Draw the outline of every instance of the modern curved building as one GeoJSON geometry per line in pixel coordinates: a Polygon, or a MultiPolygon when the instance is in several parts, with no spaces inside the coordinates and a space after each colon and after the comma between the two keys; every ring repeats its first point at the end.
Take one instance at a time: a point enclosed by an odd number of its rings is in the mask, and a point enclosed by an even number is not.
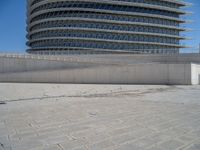
{"type": "Polygon", "coordinates": [[[28,0],[27,22],[28,40],[27,45],[31,48],[26,51],[35,54],[85,54],[114,53],[179,53],[179,49],[183,47],[179,42],[185,38],[181,36],[180,32],[186,30],[179,25],[186,22],[179,17],[186,14],[181,8],[188,4],[180,0],[28,0]]]}

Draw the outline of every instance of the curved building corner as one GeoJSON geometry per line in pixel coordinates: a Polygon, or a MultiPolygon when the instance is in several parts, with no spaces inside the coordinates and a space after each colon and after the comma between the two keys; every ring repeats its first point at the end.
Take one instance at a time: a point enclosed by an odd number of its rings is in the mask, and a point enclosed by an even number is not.
{"type": "Polygon", "coordinates": [[[27,0],[27,36],[29,49],[27,51],[28,53],[37,54],[94,54],[121,53],[157,53],[161,54],[170,53],[179,53],[179,49],[185,47],[180,44],[180,41],[186,39],[179,34],[186,30],[180,26],[186,21],[181,19],[181,16],[187,13],[181,9],[188,4],[180,0],[80,0],[76,1],[72,0],[27,0]]]}

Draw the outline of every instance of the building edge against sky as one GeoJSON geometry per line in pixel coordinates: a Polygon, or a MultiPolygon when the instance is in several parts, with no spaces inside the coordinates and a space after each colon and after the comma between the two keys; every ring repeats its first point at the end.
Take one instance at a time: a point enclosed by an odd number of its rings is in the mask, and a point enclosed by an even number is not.
{"type": "Polygon", "coordinates": [[[104,0],[100,1],[96,0],[82,0],[78,1],[66,0],[54,0],[50,1],[46,0],[28,0],[27,10],[27,30],[28,32],[27,36],[28,40],[27,44],[30,48],[26,52],[37,54],[87,54],[96,53],[94,54],[103,53],[179,53],[179,49],[185,47],[180,44],[180,40],[184,40],[186,38],[179,34],[186,30],[179,25],[181,24],[187,22],[179,17],[186,14],[186,12],[180,8],[189,5],[183,1],[173,0],[104,0]]]}

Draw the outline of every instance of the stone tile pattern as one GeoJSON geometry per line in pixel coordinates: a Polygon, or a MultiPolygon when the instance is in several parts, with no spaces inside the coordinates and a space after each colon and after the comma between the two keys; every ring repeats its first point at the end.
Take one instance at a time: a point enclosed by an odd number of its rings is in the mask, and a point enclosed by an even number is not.
{"type": "MultiPolygon", "coordinates": [[[[77,92],[77,97],[67,95],[59,97],[46,97],[43,99],[25,99],[26,95],[26,90],[25,88],[23,100],[13,101],[7,95],[5,104],[0,105],[0,150],[176,150],[180,149],[185,150],[200,150],[200,107],[199,103],[182,103],[183,100],[166,101],[172,94],[176,95],[183,94],[183,90],[188,94],[196,94],[200,96],[199,87],[175,87],[164,87],[154,86],[144,89],[143,94],[137,92],[137,87],[130,87],[129,91],[124,92],[120,85],[116,85],[118,90],[111,86],[110,91],[106,94],[101,92],[102,89],[93,85],[94,89],[98,90],[98,94],[94,93],[86,94],[82,95],[77,92]],[[131,88],[135,89],[131,92],[131,88]]],[[[6,85],[0,84],[1,88],[0,95],[3,90],[8,90],[6,85]]],[[[13,85],[13,88],[20,88],[20,85],[13,85]]],[[[48,92],[44,94],[48,95],[48,92]]]]}

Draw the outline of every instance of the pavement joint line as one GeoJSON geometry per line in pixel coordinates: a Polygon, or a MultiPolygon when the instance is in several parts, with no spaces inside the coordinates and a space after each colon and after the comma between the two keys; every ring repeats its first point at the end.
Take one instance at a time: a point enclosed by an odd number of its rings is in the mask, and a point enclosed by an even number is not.
{"type": "MultiPolygon", "coordinates": [[[[100,93],[96,94],[80,95],[66,95],[52,96],[48,96],[38,97],[28,98],[18,99],[12,100],[0,101],[0,105],[2,101],[2,103],[9,102],[25,101],[30,100],[30,101],[33,100],[41,100],[46,99],[61,98],[70,97],[68,98],[75,97],[73,98],[79,97],[92,98],[96,97],[94,98],[103,97],[111,97],[109,96],[114,97],[112,96],[117,97],[118,97],[118,93],[119,94],[125,93],[126,94],[128,93],[128,95],[131,94],[130,97],[133,94],[139,96],[146,94],[149,94],[162,91],[163,92],[169,90],[173,87],[173,88],[177,88],[174,86],[169,86],[168,88],[156,89],[155,89],[148,91],[142,92],[138,92],[138,93],[136,91],[129,90],[131,91],[118,91],[114,92],[100,93]],[[113,94],[117,94],[117,95],[111,95],[113,94]],[[133,93],[135,92],[137,93],[133,93]]],[[[121,95],[124,96],[125,96],[125,95],[121,95]]]]}
{"type": "Polygon", "coordinates": [[[62,150],[64,150],[66,149],[62,149],[64,148],[59,144],[56,145],[62,150]]]}
{"type": "Polygon", "coordinates": [[[2,150],[6,150],[4,144],[2,143],[0,143],[0,146],[4,149],[2,150]]]}
{"type": "Polygon", "coordinates": [[[196,139],[192,141],[186,145],[181,148],[184,150],[188,148],[194,144],[195,142],[200,141],[200,138],[196,139]]]}
{"type": "Polygon", "coordinates": [[[0,105],[3,105],[7,103],[4,101],[0,101],[0,105]]]}
{"type": "MultiPolygon", "coordinates": [[[[182,127],[184,125],[181,124],[179,125],[177,125],[170,128],[178,127],[182,127]]],[[[194,120],[194,122],[197,121],[199,121],[199,119],[195,119],[197,120],[194,120]]],[[[171,123],[175,121],[174,119],[172,122],[169,123],[171,123]]],[[[167,128],[166,130],[168,130],[167,128]]],[[[192,131],[191,130],[191,132],[192,132],[192,131]]]]}
{"type": "Polygon", "coordinates": [[[48,96],[42,97],[28,98],[21,99],[9,100],[5,101],[8,102],[12,102],[25,101],[39,100],[48,99],[59,98],[63,98],[68,96],[62,95],[60,96],[48,96]]]}

